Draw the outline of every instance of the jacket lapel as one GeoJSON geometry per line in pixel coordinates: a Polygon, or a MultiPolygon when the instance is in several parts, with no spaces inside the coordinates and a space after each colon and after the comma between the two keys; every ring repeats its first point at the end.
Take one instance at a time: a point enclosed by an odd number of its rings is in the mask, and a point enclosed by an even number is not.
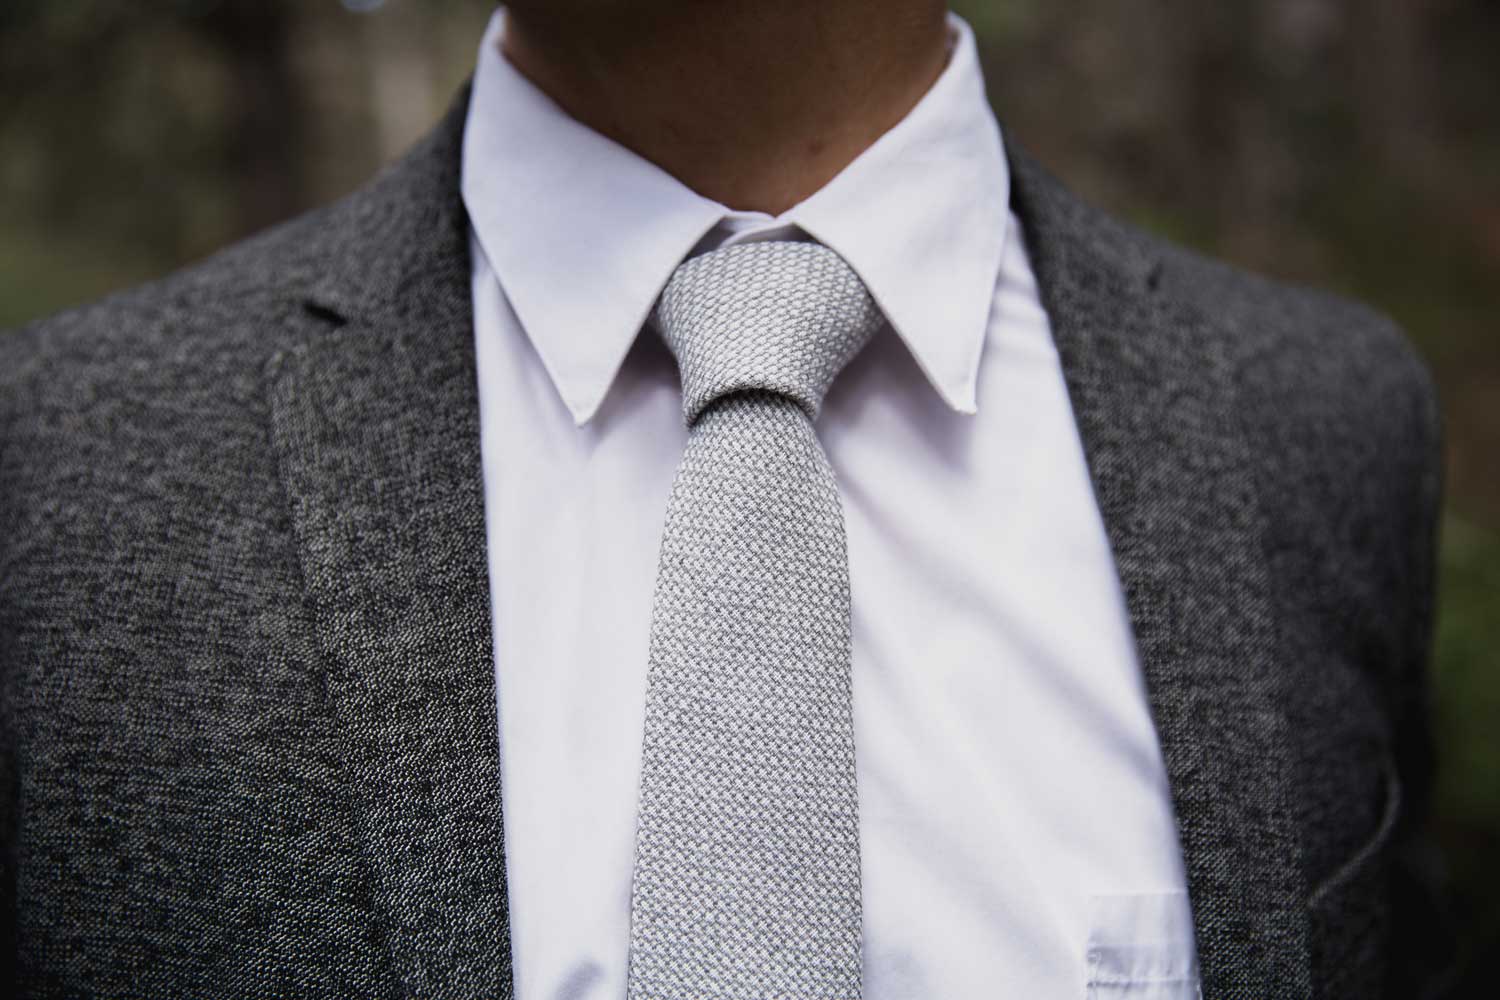
{"type": "Polygon", "coordinates": [[[1188,877],[1205,997],[1304,998],[1309,990],[1300,842],[1292,811],[1293,763],[1286,712],[1289,672],[1279,660],[1263,547],[1263,515],[1254,483],[1254,456],[1236,423],[1236,341],[1231,332],[1156,289],[1162,266],[1143,239],[1077,201],[1024,154],[1013,151],[1014,199],[1053,329],[1098,500],[1123,586],[1168,772],[1188,877]]]}
{"type": "Polygon", "coordinates": [[[466,226],[457,185],[465,99],[426,142],[371,186],[330,211],[325,234],[327,267],[306,302],[308,333],[272,360],[267,373],[274,438],[291,507],[336,725],[335,748],[352,795],[384,932],[405,994],[427,997],[510,996],[511,976],[500,803],[500,786],[466,226]]]}

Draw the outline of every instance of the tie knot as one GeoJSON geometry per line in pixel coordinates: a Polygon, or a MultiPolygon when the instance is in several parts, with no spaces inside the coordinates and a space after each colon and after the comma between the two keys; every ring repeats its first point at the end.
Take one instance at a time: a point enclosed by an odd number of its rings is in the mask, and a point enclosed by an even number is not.
{"type": "Polygon", "coordinates": [[[801,242],[760,242],[731,246],[687,260],[676,269],[656,306],[659,327],[678,364],[683,392],[684,419],[690,425],[711,402],[730,393],[752,390],[770,391],[792,398],[814,419],[832,380],[878,329],[883,318],[862,281],[838,254],[821,244],[801,242]]]}

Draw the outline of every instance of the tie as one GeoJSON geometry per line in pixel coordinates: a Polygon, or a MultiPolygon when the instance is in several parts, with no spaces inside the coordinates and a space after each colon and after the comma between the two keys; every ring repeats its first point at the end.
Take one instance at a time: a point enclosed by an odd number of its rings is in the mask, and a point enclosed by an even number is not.
{"type": "Polygon", "coordinates": [[[657,304],[658,326],[679,364],[688,440],[668,505],[653,609],[632,909],[628,997],[632,1000],[857,1000],[860,993],[860,867],[850,664],[850,596],[845,535],[837,485],[812,425],[830,383],[881,324],[881,315],[859,278],[836,253],[816,243],[773,242],[738,245],[693,258],[677,268],[657,304]]]}

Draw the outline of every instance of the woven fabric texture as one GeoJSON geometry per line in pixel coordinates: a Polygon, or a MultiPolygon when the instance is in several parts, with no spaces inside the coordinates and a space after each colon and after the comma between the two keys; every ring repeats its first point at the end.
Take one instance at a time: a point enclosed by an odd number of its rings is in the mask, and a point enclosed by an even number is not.
{"type": "Polygon", "coordinates": [[[731,247],[690,260],[676,270],[657,309],[662,333],[678,359],[690,436],[668,506],[653,613],[632,916],[629,995],[634,1000],[682,997],[855,999],[860,993],[860,868],[850,665],[850,594],[844,526],[836,482],[811,423],[833,378],[878,328],[882,318],[860,280],[836,253],[816,244],[777,242],[731,247]]]}

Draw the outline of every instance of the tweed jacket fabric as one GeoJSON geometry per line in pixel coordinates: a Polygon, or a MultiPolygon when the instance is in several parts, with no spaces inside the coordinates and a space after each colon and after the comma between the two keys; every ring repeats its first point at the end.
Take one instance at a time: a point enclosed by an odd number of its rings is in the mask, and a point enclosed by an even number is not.
{"type": "MultiPolygon", "coordinates": [[[[512,995],[466,226],[458,185],[464,99],[427,140],[360,192],[158,282],[0,336],[0,962],[24,996],[508,997],[512,995]]],[[[1012,147],[1013,189],[1125,593],[1177,813],[1207,998],[1415,997],[1429,973],[1420,851],[1430,766],[1424,692],[1439,476],[1437,415],[1427,372],[1392,324],[1360,305],[1241,273],[1138,232],[1087,206],[1012,147]]]]}

